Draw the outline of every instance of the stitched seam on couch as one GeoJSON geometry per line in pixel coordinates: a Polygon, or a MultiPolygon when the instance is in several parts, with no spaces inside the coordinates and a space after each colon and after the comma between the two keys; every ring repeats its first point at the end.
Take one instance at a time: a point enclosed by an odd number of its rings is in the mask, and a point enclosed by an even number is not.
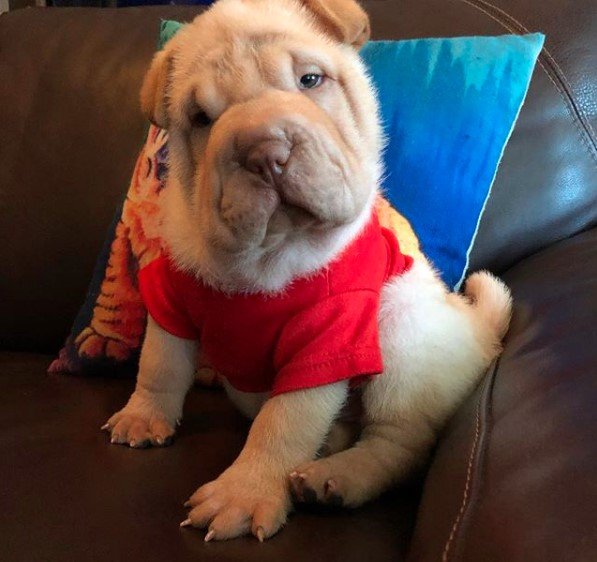
{"type": "Polygon", "coordinates": [[[494,363],[490,372],[486,377],[476,406],[475,425],[475,430],[468,460],[465,482],[460,507],[452,525],[450,534],[445,544],[442,554],[442,562],[447,562],[455,559],[457,542],[461,545],[463,540],[466,520],[470,514],[471,508],[474,504],[473,497],[477,497],[481,482],[481,468],[484,460],[486,448],[489,441],[491,428],[489,422],[493,389],[499,363],[499,358],[494,363]]]}
{"type": "MultiPolygon", "coordinates": [[[[537,61],[564,101],[567,110],[578,131],[582,142],[589,151],[593,161],[597,166],[597,136],[588,119],[577,103],[570,84],[563,71],[545,45],[537,61]]],[[[483,0],[459,0],[484,13],[511,33],[522,34],[531,32],[524,25],[503,10],[483,0]]]]}

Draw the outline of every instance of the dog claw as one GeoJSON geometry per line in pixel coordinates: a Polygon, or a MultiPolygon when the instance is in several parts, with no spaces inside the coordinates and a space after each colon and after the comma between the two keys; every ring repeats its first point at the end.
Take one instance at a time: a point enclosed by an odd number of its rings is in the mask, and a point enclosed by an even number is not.
{"type": "Polygon", "coordinates": [[[265,538],[265,532],[263,528],[264,527],[259,526],[256,530],[256,536],[260,543],[263,543],[265,538]]]}
{"type": "Polygon", "coordinates": [[[338,493],[338,487],[337,483],[334,479],[330,479],[325,482],[324,488],[324,498],[328,505],[336,507],[341,507],[344,505],[344,501],[343,496],[338,493]]]}
{"type": "Polygon", "coordinates": [[[212,529],[208,531],[204,538],[204,542],[209,542],[214,538],[215,534],[215,530],[212,529]]]}
{"type": "Polygon", "coordinates": [[[110,429],[110,427],[109,423],[105,423],[100,429],[101,431],[105,431],[110,429]]]}
{"type": "Polygon", "coordinates": [[[292,480],[297,481],[304,482],[308,476],[304,473],[298,473],[297,471],[293,471],[289,476],[292,480]]]}
{"type": "Polygon", "coordinates": [[[192,523],[191,519],[189,518],[186,519],[180,523],[180,527],[186,527],[191,525],[192,523]]]}
{"type": "Polygon", "coordinates": [[[144,449],[150,447],[151,443],[150,439],[146,439],[141,441],[132,440],[129,444],[130,448],[140,449],[144,449]]]}
{"type": "Polygon", "coordinates": [[[183,507],[186,508],[192,507],[192,505],[189,499],[188,501],[184,502],[183,507]]]}

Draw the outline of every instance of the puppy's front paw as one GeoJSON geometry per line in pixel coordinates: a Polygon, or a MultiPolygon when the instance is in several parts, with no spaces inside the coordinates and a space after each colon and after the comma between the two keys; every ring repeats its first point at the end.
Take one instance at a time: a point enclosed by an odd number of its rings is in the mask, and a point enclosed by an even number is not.
{"type": "Polygon", "coordinates": [[[140,449],[152,446],[169,446],[173,441],[175,430],[174,425],[159,411],[150,412],[131,408],[127,406],[112,416],[101,429],[110,432],[112,444],[123,444],[140,449]]]}
{"type": "Polygon", "coordinates": [[[228,539],[251,533],[261,541],[274,535],[284,524],[290,507],[289,495],[286,484],[282,478],[269,478],[259,474],[253,467],[234,466],[225,471],[218,479],[199,488],[184,505],[191,508],[187,519],[180,524],[184,527],[189,526],[208,529],[204,541],[228,539]]]}

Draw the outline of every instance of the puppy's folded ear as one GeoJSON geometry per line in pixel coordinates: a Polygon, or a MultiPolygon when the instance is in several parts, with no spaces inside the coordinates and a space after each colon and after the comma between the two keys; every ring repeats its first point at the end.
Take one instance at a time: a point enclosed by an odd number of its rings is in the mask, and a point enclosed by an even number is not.
{"type": "Polygon", "coordinates": [[[167,112],[167,101],[170,71],[172,64],[172,58],[171,49],[159,51],[154,57],[150,67],[144,79],[140,93],[140,99],[142,111],[151,123],[161,128],[167,128],[168,123],[167,112]]]}
{"type": "Polygon", "coordinates": [[[370,39],[370,28],[369,19],[366,13],[355,0],[300,0],[315,16],[318,22],[328,34],[342,42],[351,45],[357,50],[361,47],[370,39]]]}

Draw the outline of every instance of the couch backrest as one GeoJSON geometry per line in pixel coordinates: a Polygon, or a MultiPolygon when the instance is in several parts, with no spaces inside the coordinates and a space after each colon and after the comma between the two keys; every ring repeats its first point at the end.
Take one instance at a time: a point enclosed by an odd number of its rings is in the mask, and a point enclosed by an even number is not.
{"type": "MultiPolygon", "coordinates": [[[[97,254],[116,206],[124,194],[147,125],[138,110],[138,88],[155,46],[160,18],[188,20],[201,9],[168,6],[122,9],[28,9],[0,15],[0,349],[57,351],[85,294],[97,254]]],[[[503,159],[472,258],[472,266],[503,270],[524,256],[597,223],[597,113],[595,69],[597,65],[597,19],[592,0],[576,0],[573,11],[566,0],[547,0],[533,9],[515,0],[496,2],[509,16],[479,0],[373,0],[362,3],[371,15],[374,38],[394,39],[430,36],[489,35],[523,31],[520,22],[529,30],[546,32],[548,53],[543,53],[518,124],[503,159]]]]}

